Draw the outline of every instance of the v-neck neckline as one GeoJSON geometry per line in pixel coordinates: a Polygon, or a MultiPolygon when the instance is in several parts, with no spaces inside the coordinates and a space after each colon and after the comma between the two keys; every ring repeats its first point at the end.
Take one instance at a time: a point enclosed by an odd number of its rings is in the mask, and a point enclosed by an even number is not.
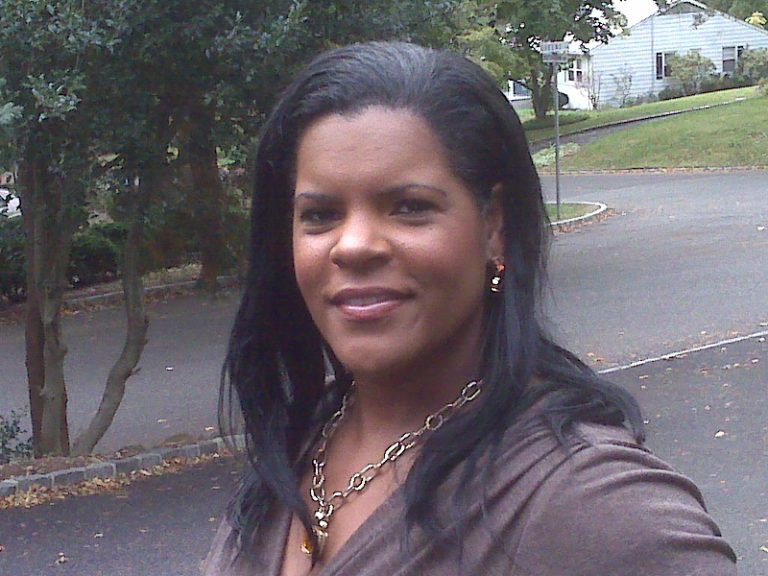
{"type": "MultiPolygon", "coordinates": [[[[378,505],[361,525],[357,527],[332,558],[321,569],[313,568],[306,576],[330,576],[340,569],[354,557],[355,552],[361,548],[374,537],[378,534],[379,530],[372,530],[371,526],[377,523],[383,525],[388,513],[397,507],[400,501],[403,488],[402,483],[378,505]],[[371,534],[366,538],[367,533],[371,534]]],[[[274,569],[271,576],[280,576],[285,562],[285,554],[293,518],[293,513],[285,509],[282,514],[279,540],[281,544],[279,548],[280,552],[279,559],[273,567],[274,569]]]]}

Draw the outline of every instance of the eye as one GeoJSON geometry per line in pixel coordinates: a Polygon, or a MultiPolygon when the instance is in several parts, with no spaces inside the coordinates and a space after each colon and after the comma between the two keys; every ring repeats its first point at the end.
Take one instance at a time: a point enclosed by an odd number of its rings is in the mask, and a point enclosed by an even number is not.
{"type": "Polygon", "coordinates": [[[318,207],[314,208],[304,208],[299,211],[299,220],[301,223],[311,227],[322,227],[334,222],[340,218],[339,211],[331,208],[323,208],[318,207]]]}
{"type": "Polygon", "coordinates": [[[393,214],[407,216],[423,216],[430,212],[434,211],[436,207],[434,203],[430,201],[421,199],[401,199],[396,204],[393,210],[393,214]]]}

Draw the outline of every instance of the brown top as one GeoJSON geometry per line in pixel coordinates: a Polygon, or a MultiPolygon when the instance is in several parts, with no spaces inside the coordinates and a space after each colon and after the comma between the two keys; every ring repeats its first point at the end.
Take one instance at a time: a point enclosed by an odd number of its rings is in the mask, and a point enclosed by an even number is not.
{"type": "MultiPolygon", "coordinates": [[[[735,576],[735,555],[704,508],[700,492],[693,483],[636,443],[625,429],[585,424],[579,428],[583,439],[574,441],[570,458],[549,431],[541,429],[524,437],[510,433],[501,448],[491,476],[477,475],[466,494],[468,507],[461,559],[451,524],[450,495],[441,498],[447,504],[438,511],[444,530],[434,536],[414,528],[407,549],[401,538],[404,531],[402,491],[396,491],[367,520],[324,567],[312,572],[312,576],[422,576],[426,575],[583,576],[735,576]],[[482,506],[484,489],[487,507],[482,506]]],[[[224,545],[231,528],[226,521],[221,525],[204,566],[204,576],[279,576],[291,515],[279,510],[260,534],[265,565],[242,561],[232,565],[233,552],[224,545]]],[[[454,473],[443,488],[449,495],[460,474],[454,473]]]]}

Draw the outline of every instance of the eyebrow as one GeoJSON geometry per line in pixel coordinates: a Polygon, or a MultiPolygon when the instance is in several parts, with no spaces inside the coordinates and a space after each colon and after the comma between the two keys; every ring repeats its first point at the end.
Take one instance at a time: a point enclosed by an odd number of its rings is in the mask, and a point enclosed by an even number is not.
{"type": "MultiPolygon", "coordinates": [[[[375,192],[373,196],[396,196],[404,194],[410,189],[418,188],[422,189],[431,190],[447,197],[448,193],[443,189],[435,186],[414,182],[404,184],[390,187],[375,192]]],[[[310,190],[294,195],[294,202],[299,199],[304,199],[322,202],[332,202],[336,200],[334,196],[330,194],[310,190]]]]}

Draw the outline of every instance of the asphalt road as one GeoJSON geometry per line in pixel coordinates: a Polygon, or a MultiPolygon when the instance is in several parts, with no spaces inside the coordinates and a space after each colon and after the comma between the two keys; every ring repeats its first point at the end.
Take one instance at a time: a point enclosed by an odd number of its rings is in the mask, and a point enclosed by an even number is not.
{"type": "MultiPolygon", "coordinates": [[[[757,332],[768,318],[768,171],[745,172],[698,174],[648,174],[597,176],[569,176],[562,179],[563,199],[605,201],[618,214],[606,220],[556,237],[551,250],[549,299],[544,310],[550,331],[563,343],[602,369],[732,336],[757,332]]],[[[104,453],[130,444],[155,445],[173,434],[186,433],[194,437],[211,433],[216,425],[217,386],[228,333],[238,298],[232,291],[216,302],[190,297],[152,305],[149,341],[140,364],[140,372],[128,382],[125,398],[112,427],[97,448],[104,453]]],[[[119,352],[124,332],[121,309],[77,314],[64,321],[64,338],[70,350],[65,363],[69,389],[69,416],[73,434],[85,426],[97,407],[110,364],[119,352]]],[[[0,414],[24,407],[27,403],[23,357],[23,327],[0,325],[0,414]]],[[[554,178],[544,178],[546,194],[553,198],[554,178]]]]}
{"type": "MultiPolygon", "coordinates": [[[[649,447],[698,483],[711,513],[738,554],[740,575],[751,576],[768,573],[768,554],[760,549],[768,544],[768,432],[766,390],[768,379],[768,342],[755,338],[738,343],[689,354],[682,358],[655,362],[611,374],[611,378],[634,393],[643,407],[648,423],[649,447]]],[[[232,459],[224,459],[183,472],[136,482],[121,493],[67,499],[48,506],[0,511],[0,543],[6,548],[0,555],[0,574],[11,576],[196,576],[237,475],[237,468],[232,459]],[[68,562],[56,564],[61,552],[68,562]]],[[[629,567],[637,574],[643,567],[629,567]]]]}
{"type": "Polygon", "coordinates": [[[143,479],[130,485],[120,492],[72,498],[29,509],[0,510],[0,543],[5,549],[0,555],[0,575],[12,576],[197,576],[240,470],[231,457],[187,469],[181,473],[143,479]]]}
{"type": "Polygon", "coordinates": [[[671,465],[693,479],[701,490],[710,512],[737,553],[739,572],[742,576],[768,575],[768,425],[768,337],[757,337],[733,344],[690,353],[672,360],[663,360],[610,374],[609,378],[632,392],[641,404],[647,421],[648,446],[671,465]]]}
{"type": "MultiPolygon", "coordinates": [[[[712,174],[583,176],[562,178],[564,199],[604,201],[617,215],[555,238],[550,266],[550,290],[545,312],[551,330],[559,340],[601,369],[625,365],[634,361],[768,329],[768,172],[717,173],[712,174]]],[[[741,575],[768,574],[768,517],[766,491],[768,484],[768,381],[766,344],[753,337],[741,343],[690,353],[684,358],[656,362],[612,373],[611,378],[627,386],[643,403],[649,422],[649,444],[663,457],[698,482],[714,516],[741,558],[741,575]]],[[[234,479],[234,462],[225,460],[177,474],[145,480],[126,489],[123,494],[75,498],[39,508],[0,512],[0,574],[16,576],[59,574],[95,575],[195,575],[234,479]],[[56,565],[60,551],[69,561],[56,565]]],[[[109,433],[99,446],[103,451],[138,442],[148,447],[175,433],[205,434],[215,423],[216,390],[229,326],[236,306],[236,293],[214,302],[189,297],[153,305],[150,338],[138,375],[129,382],[125,400],[109,433]]],[[[67,317],[64,331],[70,350],[66,368],[70,386],[70,420],[75,430],[84,425],[95,407],[111,361],[119,351],[122,328],[121,310],[107,310],[67,317]]],[[[0,326],[0,414],[25,405],[22,331],[19,326],[0,326]]],[[[547,194],[552,195],[553,179],[545,178],[547,194]]]]}
{"type": "MultiPolygon", "coordinates": [[[[560,341],[583,356],[588,356],[598,368],[624,364],[629,362],[761,330],[768,326],[768,170],[735,173],[572,176],[562,178],[561,195],[566,200],[589,200],[605,202],[617,215],[576,231],[555,237],[550,264],[551,297],[546,309],[552,331],[560,341]]],[[[546,178],[544,182],[548,198],[554,198],[554,178],[546,178]]]]}

